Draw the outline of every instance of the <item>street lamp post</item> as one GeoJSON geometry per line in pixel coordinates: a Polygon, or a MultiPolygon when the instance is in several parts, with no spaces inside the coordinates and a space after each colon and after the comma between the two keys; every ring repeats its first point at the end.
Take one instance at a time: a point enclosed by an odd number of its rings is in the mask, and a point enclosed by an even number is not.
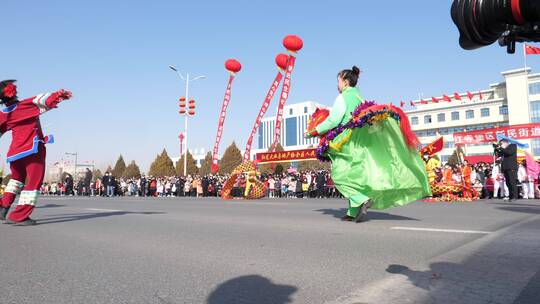
{"type": "MultiPolygon", "coordinates": [[[[175,72],[179,77],[182,81],[185,81],[185,92],[186,100],[189,100],[189,83],[197,80],[207,78],[204,76],[198,76],[194,78],[190,79],[189,73],[186,73],[186,75],[184,78],[182,75],[178,70],[178,69],[171,65],[169,65],[169,68],[175,72]]],[[[185,113],[184,132],[185,147],[184,152],[184,176],[188,175],[187,174],[187,164],[188,142],[188,114],[187,112],[185,113]]]]}

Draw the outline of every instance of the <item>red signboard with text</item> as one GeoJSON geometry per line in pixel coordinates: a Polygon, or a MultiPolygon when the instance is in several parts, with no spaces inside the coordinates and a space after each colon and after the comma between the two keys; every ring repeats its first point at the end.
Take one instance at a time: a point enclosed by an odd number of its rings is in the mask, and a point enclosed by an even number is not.
{"type": "Polygon", "coordinates": [[[305,149],[301,150],[296,150],[277,152],[257,153],[256,157],[256,161],[258,164],[273,163],[293,161],[298,161],[313,160],[317,159],[316,153],[316,149],[305,149]]]}
{"type": "Polygon", "coordinates": [[[463,132],[457,132],[453,134],[455,143],[465,145],[470,144],[489,143],[497,141],[497,133],[507,137],[518,140],[523,139],[540,138],[540,123],[533,123],[531,124],[527,124],[508,126],[496,128],[463,132]]]}

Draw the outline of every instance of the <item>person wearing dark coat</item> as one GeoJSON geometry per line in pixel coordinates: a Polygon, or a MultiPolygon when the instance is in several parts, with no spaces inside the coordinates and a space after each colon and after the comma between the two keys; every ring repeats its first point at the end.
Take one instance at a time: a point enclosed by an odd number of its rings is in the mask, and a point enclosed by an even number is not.
{"type": "Polygon", "coordinates": [[[102,183],[104,190],[105,190],[103,194],[104,196],[108,196],[108,192],[110,184],[111,184],[110,173],[111,172],[106,172],[102,179],[102,183]]]}
{"type": "Polygon", "coordinates": [[[88,195],[90,195],[90,187],[93,176],[92,171],[88,168],[86,168],[85,176],[84,181],[84,186],[86,190],[85,194],[88,195]]]}
{"type": "Polygon", "coordinates": [[[505,182],[509,190],[509,201],[513,201],[518,199],[517,182],[518,179],[517,174],[518,167],[517,158],[517,144],[512,144],[506,139],[502,139],[500,142],[500,146],[497,150],[498,154],[502,156],[502,162],[501,168],[505,178],[505,182]]]}

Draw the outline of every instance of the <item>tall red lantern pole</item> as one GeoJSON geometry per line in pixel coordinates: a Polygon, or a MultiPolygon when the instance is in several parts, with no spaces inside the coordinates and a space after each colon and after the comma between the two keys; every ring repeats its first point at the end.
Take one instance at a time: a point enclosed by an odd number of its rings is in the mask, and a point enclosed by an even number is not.
{"type": "Polygon", "coordinates": [[[295,35],[288,35],[283,39],[283,44],[290,54],[286,70],[285,78],[284,80],[276,117],[276,124],[273,142],[271,149],[272,152],[274,152],[277,146],[280,141],[281,134],[281,130],[283,119],[283,109],[286,102],[288,98],[290,92],[291,82],[291,75],[294,68],[296,56],[295,55],[303,46],[303,42],[301,38],[295,35]]]}
{"type": "Polygon", "coordinates": [[[232,84],[236,74],[241,70],[241,63],[234,59],[230,59],[225,62],[225,67],[229,72],[230,74],[227,87],[222,105],[220,114],[218,122],[218,126],[217,131],[215,143],[213,150],[212,163],[211,169],[213,173],[217,173],[219,169],[218,162],[218,157],[219,147],[221,140],[223,130],[223,126],[225,121],[226,113],[227,108],[230,101],[232,84]]]}
{"type": "Polygon", "coordinates": [[[289,56],[285,54],[280,54],[276,56],[275,61],[278,67],[278,72],[270,88],[262,105],[253,127],[250,135],[247,142],[246,147],[244,154],[244,160],[249,160],[250,158],[252,143],[255,135],[260,125],[262,119],[266,113],[273,98],[280,84],[283,77],[282,72],[287,69],[287,65],[289,60],[289,56]]]}

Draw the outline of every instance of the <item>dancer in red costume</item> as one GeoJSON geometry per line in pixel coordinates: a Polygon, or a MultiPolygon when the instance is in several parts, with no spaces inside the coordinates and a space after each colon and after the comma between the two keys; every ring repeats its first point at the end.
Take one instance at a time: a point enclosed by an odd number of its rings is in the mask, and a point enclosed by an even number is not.
{"type": "Polygon", "coordinates": [[[7,156],[7,161],[10,165],[11,173],[11,178],[6,188],[0,204],[0,220],[6,219],[7,212],[15,200],[16,196],[21,194],[16,207],[8,216],[6,223],[16,225],[35,225],[36,221],[29,218],[35,206],[41,185],[43,181],[45,170],[45,160],[46,154],[45,143],[53,143],[53,137],[43,135],[39,117],[43,113],[57,107],[61,101],[69,99],[72,95],[71,91],[62,90],[52,93],[47,93],[19,101],[17,94],[17,88],[13,79],[0,82],[0,101],[5,107],[0,110],[0,136],[8,131],[12,131],[12,141],[7,156]]]}

